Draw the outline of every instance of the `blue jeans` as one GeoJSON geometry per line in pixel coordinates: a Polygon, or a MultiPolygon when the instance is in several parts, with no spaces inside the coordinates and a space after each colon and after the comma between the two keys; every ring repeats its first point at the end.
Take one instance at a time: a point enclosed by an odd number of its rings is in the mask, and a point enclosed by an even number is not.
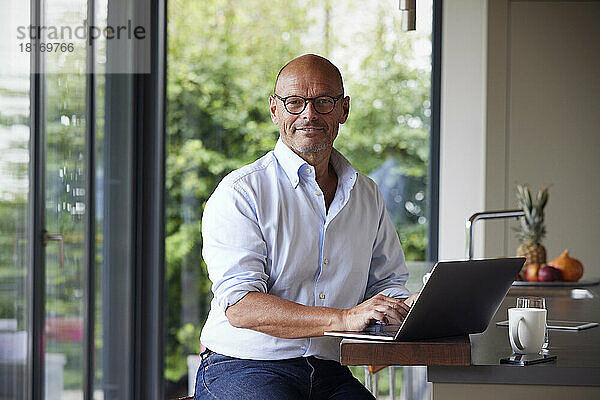
{"type": "Polygon", "coordinates": [[[223,355],[208,350],[202,356],[202,360],[197,373],[195,394],[194,399],[271,400],[307,400],[328,399],[351,400],[355,399],[370,400],[375,399],[366,388],[352,376],[348,368],[334,361],[322,360],[312,357],[301,357],[292,359],[265,361],[239,359],[223,355]]]}

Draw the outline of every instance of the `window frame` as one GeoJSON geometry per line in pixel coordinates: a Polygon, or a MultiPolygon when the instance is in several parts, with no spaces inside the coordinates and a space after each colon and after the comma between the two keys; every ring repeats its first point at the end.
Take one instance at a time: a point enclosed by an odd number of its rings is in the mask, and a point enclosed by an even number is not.
{"type": "MultiPolygon", "coordinates": [[[[112,134],[127,135],[132,144],[129,156],[132,161],[131,182],[128,195],[133,199],[129,223],[132,228],[125,233],[133,245],[131,260],[124,261],[132,278],[128,284],[133,306],[128,327],[130,341],[128,354],[120,355],[126,362],[121,367],[129,371],[132,378],[124,389],[132,399],[162,399],[164,394],[162,376],[164,367],[165,307],[164,249],[165,227],[164,201],[165,197],[165,155],[166,25],[166,0],[129,0],[127,4],[134,14],[150,9],[150,74],[107,74],[107,85],[121,83],[124,77],[129,84],[123,89],[131,91],[131,103],[125,103],[116,96],[107,93],[105,104],[130,108],[132,124],[112,134]]],[[[44,400],[45,370],[44,336],[45,324],[45,254],[43,242],[43,232],[45,225],[45,97],[43,58],[36,52],[30,52],[30,117],[28,233],[29,274],[27,280],[27,318],[29,330],[27,346],[26,400],[44,400]]],[[[83,347],[83,399],[93,400],[95,361],[94,325],[96,288],[96,222],[96,162],[95,154],[96,132],[96,73],[94,69],[94,46],[88,46],[86,56],[87,63],[85,149],[86,165],[85,230],[83,266],[84,310],[83,347]]],[[[42,26],[44,19],[44,0],[30,0],[30,25],[42,26]]],[[[93,24],[95,0],[87,0],[87,16],[89,24],[93,24]]],[[[133,48],[129,55],[134,61],[142,55],[133,48]]],[[[40,39],[35,37],[32,44],[38,49],[40,39]]]]}
{"type": "Polygon", "coordinates": [[[437,262],[439,257],[439,207],[440,201],[439,197],[440,175],[440,137],[441,115],[441,82],[442,60],[442,20],[443,0],[432,0],[433,11],[432,22],[432,46],[431,99],[432,110],[431,118],[430,153],[428,170],[429,180],[428,190],[429,206],[429,218],[428,241],[426,253],[426,261],[437,262]]]}

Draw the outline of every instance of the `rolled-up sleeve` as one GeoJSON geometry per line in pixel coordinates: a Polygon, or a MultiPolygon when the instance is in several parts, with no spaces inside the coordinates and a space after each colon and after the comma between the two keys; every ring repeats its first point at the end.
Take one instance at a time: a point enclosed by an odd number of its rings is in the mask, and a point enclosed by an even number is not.
{"type": "Polygon", "coordinates": [[[403,298],[410,296],[410,292],[405,286],[409,275],[401,245],[395,228],[385,207],[384,200],[378,191],[378,204],[381,208],[378,231],[373,248],[368,280],[364,300],[368,299],[380,293],[390,297],[403,298]]]}
{"type": "Polygon", "coordinates": [[[230,182],[222,182],[215,191],[206,204],[202,219],[203,255],[212,285],[212,290],[217,304],[224,311],[230,306],[237,302],[249,292],[255,291],[266,293],[268,276],[265,272],[265,268],[267,256],[267,247],[259,227],[255,209],[247,195],[241,189],[231,186],[230,182]]]}

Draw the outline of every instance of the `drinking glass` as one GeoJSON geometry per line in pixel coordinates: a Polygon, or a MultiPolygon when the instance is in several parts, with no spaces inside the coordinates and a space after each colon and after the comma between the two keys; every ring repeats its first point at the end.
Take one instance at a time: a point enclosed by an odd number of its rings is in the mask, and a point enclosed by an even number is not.
{"type": "MultiPolygon", "coordinates": [[[[516,302],[516,308],[537,308],[546,309],[546,303],[544,297],[536,297],[531,296],[527,297],[517,297],[516,302]]],[[[542,345],[542,349],[547,349],[549,341],[548,339],[548,335],[547,320],[546,322],[546,326],[544,338],[544,344],[542,345]]]]}

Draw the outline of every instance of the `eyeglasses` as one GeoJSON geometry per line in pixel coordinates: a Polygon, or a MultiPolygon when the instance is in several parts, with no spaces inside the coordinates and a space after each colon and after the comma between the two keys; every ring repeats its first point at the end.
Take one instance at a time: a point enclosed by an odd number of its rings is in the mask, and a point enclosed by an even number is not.
{"type": "Polygon", "coordinates": [[[313,107],[318,114],[328,114],[332,112],[335,107],[337,101],[343,97],[321,96],[313,98],[305,98],[301,96],[295,96],[281,97],[274,93],[274,96],[282,101],[286,110],[291,114],[298,115],[304,111],[309,101],[312,101],[313,107]]]}

